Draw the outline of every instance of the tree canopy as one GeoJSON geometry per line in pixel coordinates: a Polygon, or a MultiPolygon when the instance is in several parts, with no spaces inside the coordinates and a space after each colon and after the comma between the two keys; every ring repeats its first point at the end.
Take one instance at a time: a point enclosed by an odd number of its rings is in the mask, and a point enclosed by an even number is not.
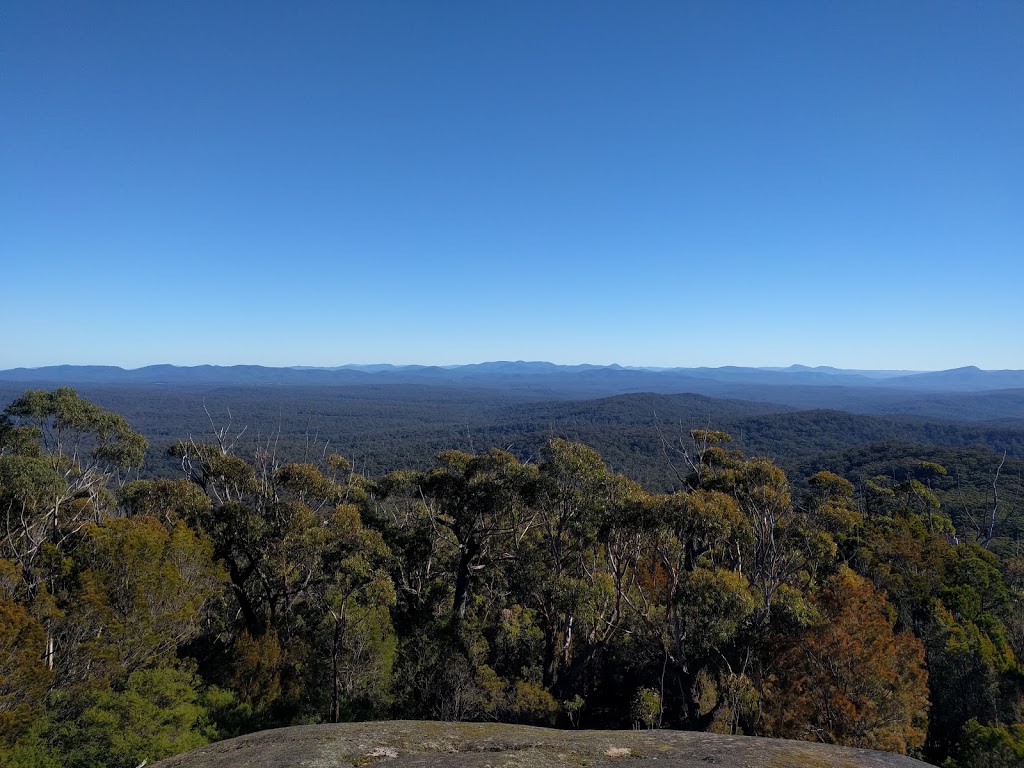
{"type": "Polygon", "coordinates": [[[141,479],[128,473],[141,463],[146,442],[122,419],[64,390],[26,393],[5,410],[0,448],[0,759],[15,765],[131,766],[229,735],[277,725],[377,718],[474,719],[586,728],[663,727],[775,736],[910,753],[953,766],[1010,765],[1024,752],[1024,673],[1017,659],[1024,645],[1024,557],[946,502],[943,466],[911,457],[912,473],[859,481],[818,469],[796,484],[772,461],[735,450],[724,432],[697,429],[681,452],[676,491],[655,492],[614,470],[588,445],[552,438],[535,462],[503,450],[439,452],[430,467],[363,477],[342,456],[282,457],[257,442],[181,440],[169,449],[180,469],[176,477],[141,479]]]}

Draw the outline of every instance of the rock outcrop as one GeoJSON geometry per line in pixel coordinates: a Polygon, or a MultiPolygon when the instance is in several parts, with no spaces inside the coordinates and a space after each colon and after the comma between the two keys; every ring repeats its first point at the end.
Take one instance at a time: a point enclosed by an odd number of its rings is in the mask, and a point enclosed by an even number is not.
{"type": "Polygon", "coordinates": [[[155,764],[153,768],[345,768],[356,766],[379,766],[383,768],[496,768],[519,766],[526,768],[630,768],[634,766],[669,768],[921,768],[928,765],[910,758],[876,751],[832,746],[818,743],[678,731],[571,731],[502,724],[397,721],[305,726],[268,730],[212,744],[155,764]]]}

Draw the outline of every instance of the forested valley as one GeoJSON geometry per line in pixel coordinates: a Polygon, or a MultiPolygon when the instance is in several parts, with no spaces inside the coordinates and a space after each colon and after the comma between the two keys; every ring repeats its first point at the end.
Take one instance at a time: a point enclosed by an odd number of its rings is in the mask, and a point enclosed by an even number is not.
{"type": "MultiPolygon", "coordinates": [[[[742,434],[729,434],[727,418],[666,418],[651,431],[627,422],[617,433],[578,418],[572,430],[533,432],[529,449],[505,441],[512,429],[458,445],[435,435],[386,470],[342,456],[313,429],[290,440],[203,413],[209,427],[144,438],[137,424],[68,388],[23,391],[6,406],[0,430],[0,765],[131,768],[218,739],[281,725],[373,719],[487,720],[575,728],[676,728],[810,740],[911,754],[953,768],[1018,765],[1024,757],[1024,558],[1019,545],[1024,516],[1020,435],[997,426],[851,420],[839,412],[782,415],[748,403],[742,434]],[[796,441],[817,441],[814,453],[789,451],[770,435],[785,418],[796,441]],[[841,441],[829,435],[867,430],[841,441]]],[[[561,406],[541,404],[540,424],[561,406]]]]}

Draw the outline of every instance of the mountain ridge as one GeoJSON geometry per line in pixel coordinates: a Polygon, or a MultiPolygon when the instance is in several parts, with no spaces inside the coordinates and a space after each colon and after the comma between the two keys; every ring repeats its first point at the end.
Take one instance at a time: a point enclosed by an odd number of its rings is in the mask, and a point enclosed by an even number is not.
{"type": "Polygon", "coordinates": [[[830,366],[813,367],[796,364],[783,368],[739,366],[662,368],[588,364],[564,365],[541,361],[495,361],[449,366],[399,365],[387,363],[325,367],[310,366],[212,365],[183,366],[160,364],[127,369],[117,366],[95,365],[62,365],[0,370],[0,381],[74,381],[94,383],[248,383],[329,384],[368,383],[375,378],[384,381],[434,380],[462,383],[473,378],[489,385],[509,383],[524,384],[538,379],[563,381],[575,395],[580,383],[602,383],[612,391],[702,391],[709,382],[727,384],[838,386],[930,392],[940,391],[971,392],[1024,388],[1024,369],[983,370],[975,366],[924,372],[835,368],[830,366]]]}
{"type": "Polygon", "coordinates": [[[57,366],[0,370],[0,389],[7,391],[65,386],[81,389],[112,387],[122,389],[146,388],[164,392],[207,391],[222,387],[241,388],[302,389],[323,398],[343,397],[348,392],[371,389],[384,396],[407,400],[409,387],[424,388],[424,398],[436,401],[473,393],[474,399],[553,400],[584,400],[630,394],[692,394],[719,399],[740,400],[800,409],[832,409],[881,415],[909,414],[959,421],[1024,421],[1024,370],[983,371],[973,367],[879,378],[834,368],[832,372],[794,368],[779,370],[738,367],[649,370],[612,366],[563,366],[544,362],[496,361],[449,368],[434,366],[399,367],[387,364],[333,369],[311,368],[280,368],[250,365],[224,366],[178,366],[163,364],[128,370],[114,366],[57,366]]]}

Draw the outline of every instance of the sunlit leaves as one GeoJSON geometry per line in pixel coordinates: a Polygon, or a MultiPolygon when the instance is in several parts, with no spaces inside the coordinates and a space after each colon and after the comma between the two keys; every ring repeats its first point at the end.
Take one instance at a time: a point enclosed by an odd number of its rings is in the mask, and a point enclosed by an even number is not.
{"type": "MultiPolygon", "coordinates": [[[[34,719],[40,716],[47,691],[52,675],[43,662],[46,634],[43,626],[22,606],[0,592],[0,743],[5,739],[12,743],[30,727],[34,719]]],[[[0,567],[5,567],[4,561],[0,561],[0,567]]]]}
{"type": "Polygon", "coordinates": [[[702,656],[722,647],[733,638],[751,614],[755,605],[755,598],[745,577],[731,570],[698,568],[686,575],[675,597],[680,606],[680,614],[686,626],[685,646],[689,652],[702,656]]]}
{"type": "MultiPolygon", "coordinates": [[[[221,588],[223,574],[213,561],[211,544],[180,522],[169,530],[154,517],[112,520],[85,530],[79,557],[81,591],[70,619],[91,630],[76,653],[105,660],[107,676],[116,677],[146,666],[172,663],[179,647],[198,635],[206,604],[221,588]]],[[[89,674],[104,674],[98,667],[89,674]]]]}
{"type": "Polygon", "coordinates": [[[5,409],[5,414],[19,423],[32,426],[44,452],[54,456],[77,453],[80,448],[90,451],[93,458],[111,465],[127,467],[140,465],[147,446],[145,439],[133,431],[122,416],[105,410],[81,397],[72,389],[64,387],[53,391],[30,390],[13,402],[5,409]]]}
{"type": "Polygon", "coordinates": [[[199,681],[189,672],[168,668],[133,672],[123,687],[95,692],[87,696],[87,704],[74,720],[56,726],[52,738],[67,745],[66,764],[72,768],[90,768],[101,765],[113,768],[134,768],[141,763],[158,760],[201,745],[218,735],[210,720],[199,681]]]}

